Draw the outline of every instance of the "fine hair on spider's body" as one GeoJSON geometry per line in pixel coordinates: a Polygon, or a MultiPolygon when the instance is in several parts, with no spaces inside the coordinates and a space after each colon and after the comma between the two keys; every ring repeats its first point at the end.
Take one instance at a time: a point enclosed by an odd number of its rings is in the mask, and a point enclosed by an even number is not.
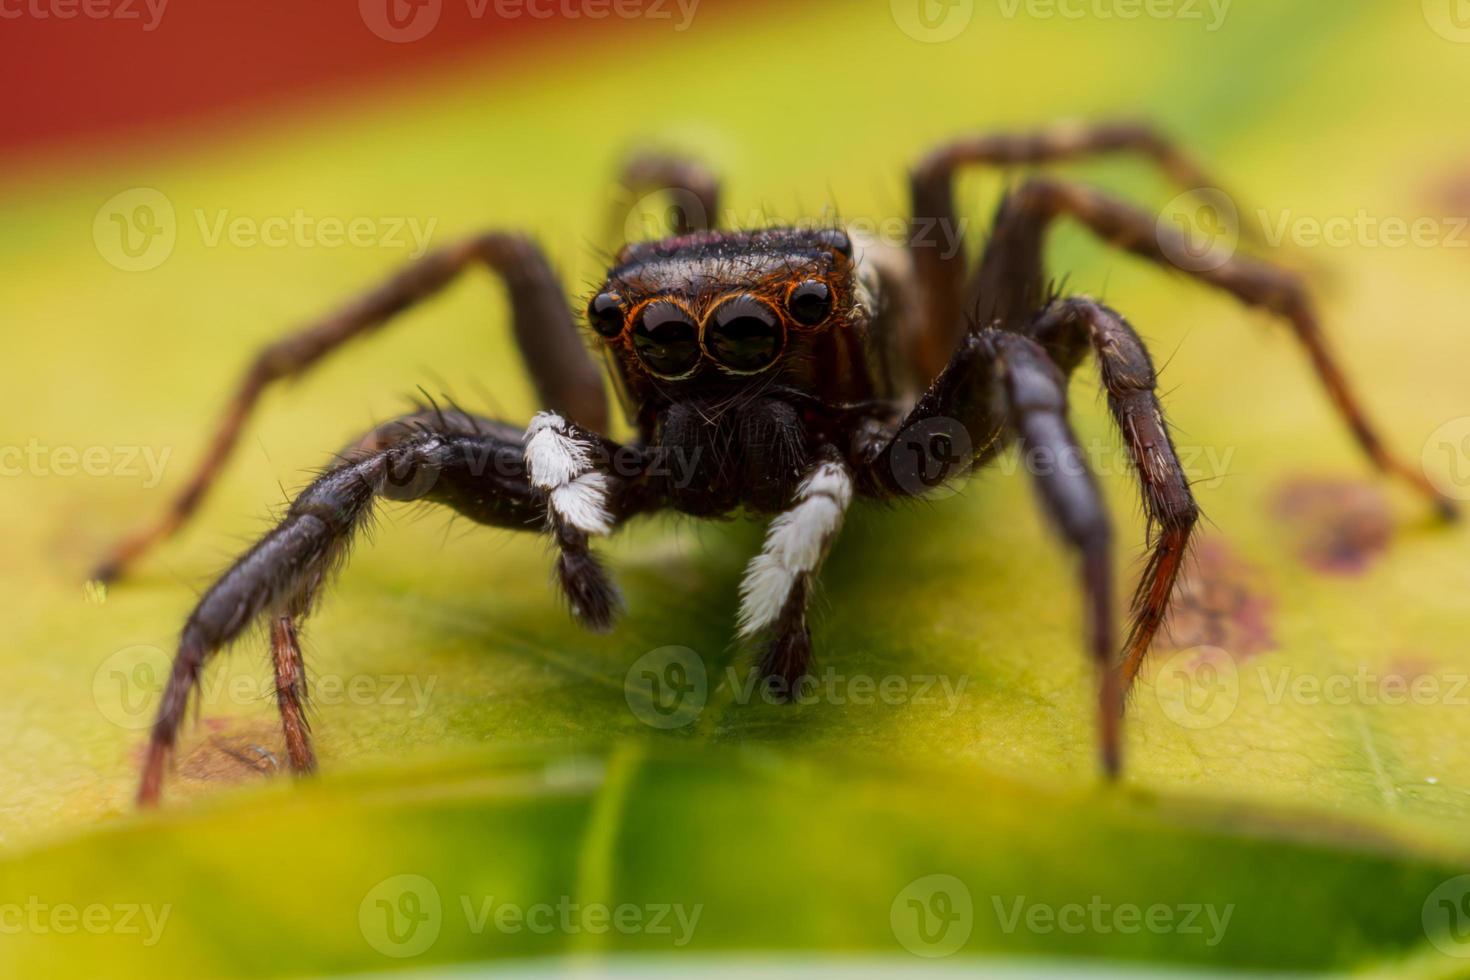
{"type": "MultiPolygon", "coordinates": [[[[599,631],[613,626],[622,600],[592,546],[634,517],[667,510],[707,518],[742,512],[772,515],[763,545],[746,569],[736,630],[759,648],[762,673],[790,692],[812,663],[807,608],[819,569],[854,500],[914,497],[1015,445],[1049,463],[1027,468],[1042,507],[1076,561],[1085,617],[1084,646],[1096,669],[1099,752],[1107,774],[1119,772],[1123,699],[1164,619],[1199,514],[1157,400],[1155,371],[1142,339],[1121,315],[1089,297],[1053,295],[1043,263],[1043,241],[1052,222],[1068,217],[1109,243],[1164,267],[1190,243],[1142,210],[1082,185],[1034,175],[1003,197],[979,262],[917,230],[961,227],[952,196],[956,171],[976,165],[1033,165],[1112,152],[1140,153],[1188,189],[1215,187],[1186,157],[1146,125],[1068,125],[1022,135],[983,135],[958,139],[924,156],[911,174],[913,241],[905,251],[863,250],[841,228],[727,231],[705,225],[717,211],[719,181],[697,163],[654,153],[635,158],[622,177],[634,192],[669,191],[685,204],[672,238],[624,246],[587,306],[581,330],[547,259],[527,237],[496,231],[426,257],[352,304],[265,349],[248,370],[199,469],[161,520],[118,546],[96,574],[110,580],[186,521],[216,478],[262,392],[451,284],[465,268],[482,264],[500,275],[509,293],[514,334],[544,409],[524,429],[459,411],[427,410],[387,423],[360,439],[293,501],[281,522],[221,575],[187,619],[151,736],[138,799],[156,803],[189,701],[209,657],[260,621],[268,624],[288,757],[294,772],[313,770],[299,629],[379,499],[441,504],[480,524],[543,532],[553,544],[556,580],[577,620],[599,631]],[[1150,527],[1149,557],[1134,595],[1131,628],[1119,649],[1113,604],[1111,521],[1068,420],[1067,378],[1091,353],[1098,363],[1109,406],[1136,470],[1150,527]],[[607,397],[589,347],[601,352],[635,436],[625,444],[608,437],[607,397]]],[[[1305,286],[1289,272],[1257,259],[1237,255],[1186,274],[1279,317],[1292,330],[1360,448],[1379,469],[1408,481],[1448,516],[1453,510],[1420,472],[1388,452],[1331,354],[1305,286]]]]}

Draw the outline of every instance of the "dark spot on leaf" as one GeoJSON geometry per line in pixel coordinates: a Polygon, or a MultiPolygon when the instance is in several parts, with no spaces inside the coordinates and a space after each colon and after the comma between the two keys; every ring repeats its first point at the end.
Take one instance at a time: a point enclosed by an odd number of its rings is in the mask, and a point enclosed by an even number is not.
{"type": "Polygon", "coordinates": [[[1432,206],[1443,211],[1446,216],[1457,217],[1470,216],[1470,167],[1437,178],[1430,186],[1429,195],[1432,206]]]}
{"type": "Polygon", "coordinates": [[[1274,497],[1272,514],[1287,526],[1293,539],[1293,550],[1304,563],[1315,570],[1332,574],[1353,575],[1362,573],[1387,549],[1393,529],[1388,503],[1375,485],[1343,480],[1301,479],[1287,485],[1274,497]]]}
{"type": "Polygon", "coordinates": [[[1264,588],[1261,574],[1237,556],[1221,537],[1208,537],[1200,539],[1175,588],[1169,627],[1157,645],[1164,649],[1184,649],[1203,646],[1220,647],[1235,657],[1245,657],[1272,649],[1276,645],[1270,626],[1272,603],[1264,588]]]}
{"type": "Polygon", "coordinates": [[[272,774],[286,766],[286,756],[282,736],[278,727],[268,723],[245,723],[222,719],[205,719],[200,727],[208,731],[190,745],[184,745],[178,764],[178,774],[185,779],[218,782],[238,782],[253,777],[272,774]]]}

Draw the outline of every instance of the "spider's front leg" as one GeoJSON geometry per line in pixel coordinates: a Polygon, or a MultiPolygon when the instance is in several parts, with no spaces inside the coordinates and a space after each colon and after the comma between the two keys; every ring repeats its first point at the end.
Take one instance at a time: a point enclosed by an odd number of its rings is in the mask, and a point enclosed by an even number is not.
{"type": "Polygon", "coordinates": [[[1132,622],[1120,665],[1125,693],[1131,686],[1167,614],[1176,581],[1183,564],[1199,512],[1177,454],[1156,391],[1156,374],[1145,344],[1131,325],[1116,312],[1084,296],[1054,302],[1027,329],[1068,372],[1089,347],[1096,354],[1111,413],[1121,434],[1141,486],[1152,552],[1134,594],[1132,622]]]}
{"type": "Polygon", "coordinates": [[[1086,617],[1085,643],[1097,673],[1099,741],[1102,764],[1110,777],[1119,773],[1123,680],[1113,657],[1114,631],[1111,524],[1097,484],[1068,421],[1065,377],[1039,344],[1024,336],[989,328],[966,334],[953,358],[903,421],[897,435],[876,450],[860,476],[874,494],[896,497],[918,493],[923,485],[905,476],[914,472],[954,474],[949,453],[953,447],[907,436],[927,430],[925,423],[946,419],[958,424],[968,434],[977,464],[993,458],[1011,437],[1017,440],[1045,511],[1054,526],[1077,556],[1086,617]],[[912,460],[913,452],[926,458],[912,460]]]}
{"type": "Polygon", "coordinates": [[[815,576],[842,523],[854,491],[853,473],[834,450],[829,447],[819,450],[797,489],[791,506],[770,524],[761,552],[750,561],[742,586],[738,633],[746,639],[768,634],[770,638],[759,664],[763,679],[776,683],[775,692],[789,698],[808,671],[811,658],[811,640],[806,613],[815,576]]]}
{"type": "Polygon", "coordinates": [[[530,482],[544,501],[547,524],[558,549],[556,568],[558,580],[576,618],[589,628],[599,631],[610,629],[622,602],[618,592],[589,548],[590,537],[609,535],[614,523],[609,507],[612,479],[606,470],[622,448],[553,412],[540,412],[527,428],[524,457],[530,482]]]}
{"type": "MultiPolygon", "coordinates": [[[[384,425],[352,447],[339,465],[325,472],[294,500],[281,522],[232,565],[203,596],[185,624],[152,732],[138,796],[140,804],[156,804],[188,703],[212,654],[240,638],[255,622],[269,622],[282,722],[293,770],[306,772],[314,766],[304,712],[305,680],[297,632],[335,568],[341,564],[357,531],[369,522],[378,499],[442,504],[478,523],[512,529],[545,528],[548,496],[529,479],[525,459],[528,447],[513,427],[457,412],[427,412],[384,425]]],[[[596,517],[608,530],[641,506],[620,481],[605,477],[596,517]]],[[[570,507],[554,490],[549,498],[570,507]]]]}

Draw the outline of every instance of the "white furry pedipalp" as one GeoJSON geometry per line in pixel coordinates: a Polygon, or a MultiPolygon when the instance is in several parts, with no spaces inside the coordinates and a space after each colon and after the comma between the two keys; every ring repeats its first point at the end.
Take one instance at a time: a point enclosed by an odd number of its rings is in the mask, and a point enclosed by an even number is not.
{"type": "Polygon", "coordinates": [[[612,518],[607,508],[608,484],[606,475],[593,470],[588,446],[574,436],[566,420],[554,412],[541,412],[534,417],[527,429],[524,457],[530,481],[535,488],[546,492],[549,510],[561,522],[586,534],[605,535],[611,531],[612,518]]]}
{"type": "Polygon", "coordinates": [[[798,580],[816,570],[840,527],[853,493],[852,476],[840,462],[822,462],[811,471],[795,493],[795,505],[770,523],[761,553],[751,559],[741,586],[741,604],[738,629],[742,635],[750,636],[776,622],[798,580]]]}

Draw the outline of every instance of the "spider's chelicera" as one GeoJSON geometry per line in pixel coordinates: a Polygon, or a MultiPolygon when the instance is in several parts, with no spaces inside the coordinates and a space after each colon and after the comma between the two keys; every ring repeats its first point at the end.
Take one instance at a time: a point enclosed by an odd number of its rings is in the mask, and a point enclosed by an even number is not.
{"type": "MultiPolygon", "coordinates": [[[[297,629],[379,498],[440,503],[479,523],[546,533],[555,544],[556,578],[577,619],[595,630],[612,626],[620,599],[590,545],[636,516],[670,510],[709,518],[736,513],[775,515],[742,583],[738,632],[760,649],[759,669],[790,692],[808,671],[812,652],[806,610],[816,574],[853,500],[911,498],[1016,444],[1051,463],[1027,468],[1043,507],[1077,560],[1086,619],[1085,647],[1097,670],[1100,750],[1105,771],[1117,773],[1123,698],[1164,618],[1198,512],[1156,399],[1154,369],[1140,337],[1119,314],[1090,298],[1055,295],[1043,269],[1043,241],[1054,219],[1069,217],[1107,241],[1159,265],[1190,252],[1190,242],[1146,212],[1079,184],[1034,175],[1004,196],[980,261],[970,268],[963,250],[916,234],[906,250],[857,247],[840,228],[723,231],[704,225],[718,210],[718,184],[708,172],[687,160],[652,154],[634,159],[622,177],[635,192],[674,192],[685,205],[674,237],[625,246],[585,308],[583,332],[542,252],[525,236],[492,232],[428,256],[344,310],[265,349],[250,368],[205,461],[161,522],[123,543],[96,574],[108,580],[186,520],[213,481],[262,391],[445,287],[470,265],[485,264],[507,284],[515,336],[544,408],[524,429],[454,410],[426,409],[369,432],[294,500],[284,518],[210,587],[186,622],[153,730],[139,797],[156,802],[188,701],[210,656],[258,622],[268,623],[288,756],[296,772],[315,768],[304,712],[305,680],[297,629]],[[1119,650],[1115,644],[1110,521],[1067,418],[1066,379],[1090,352],[1098,362],[1110,409],[1135,465],[1150,526],[1150,556],[1134,598],[1131,629],[1119,650]],[[622,445],[610,439],[604,383],[588,346],[604,355],[634,436],[622,445]]],[[[1215,186],[1177,150],[1144,125],[1060,126],[1028,135],[988,135],[957,140],[925,156],[912,173],[913,228],[960,227],[951,196],[955,172],[963,166],[1033,164],[1114,151],[1146,154],[1188,189],[1215,186]]],[[[1313,306],[1297,276],[1259,260],[1237,255],[1182,271],[1282,318],[1302,344],[1333,403],[1373,464],[1408,481],[1451,513],[1421,472],[1393,457],[1371,427],[1324,341],[1313,306]]]]}

